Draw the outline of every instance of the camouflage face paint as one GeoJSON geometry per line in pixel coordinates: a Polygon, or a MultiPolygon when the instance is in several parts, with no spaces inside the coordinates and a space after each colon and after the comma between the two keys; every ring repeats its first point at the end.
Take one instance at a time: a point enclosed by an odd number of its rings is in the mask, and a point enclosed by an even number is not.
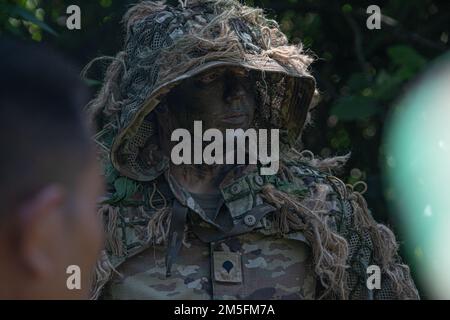
{"type": "Polygon", "coordinates": [[[184,81],[169,94],[167,99],[170,113],[175,117],[179,128],[186,128],[193,134],[193,127],[194,121],[202,121],[205,130],[212,128],[221,130],[237,128],[247,129],[253,121],[255,109],[255,93],[254,89],[255,81],[245,69],[237,68],[216,68],[203,73],[196,77],[184,81]]]}

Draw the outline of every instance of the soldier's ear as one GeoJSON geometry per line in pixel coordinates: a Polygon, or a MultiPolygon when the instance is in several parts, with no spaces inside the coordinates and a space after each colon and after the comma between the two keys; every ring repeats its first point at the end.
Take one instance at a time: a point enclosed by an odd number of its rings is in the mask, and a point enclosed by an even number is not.
{"type": "Polygon", "coordinates": [[[66,198],[66,193],[64,189],[57,185],[51,185],[41,189],[22,205],[18,209],[18,234],[17,238],[18,242],[18,252],[21,265],[25,268],[32,277],[40,277],[52,274],[59,258],[63,253],[62,241],[61,237],[64,236],[64,218],[64,210],[66,198]]]}

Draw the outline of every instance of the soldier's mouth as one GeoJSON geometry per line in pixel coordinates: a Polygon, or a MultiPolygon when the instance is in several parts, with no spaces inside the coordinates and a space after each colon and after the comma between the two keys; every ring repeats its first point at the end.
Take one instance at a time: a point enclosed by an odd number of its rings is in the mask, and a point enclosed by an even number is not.
{"type": "Polygon", "coordinates": [[[229,124],[234,124],[232,125],[247,123],[248,119],[249,118],[247,114],[243,113],[232,113],[222,117],[221,121],[224,123],[229,124]]]}

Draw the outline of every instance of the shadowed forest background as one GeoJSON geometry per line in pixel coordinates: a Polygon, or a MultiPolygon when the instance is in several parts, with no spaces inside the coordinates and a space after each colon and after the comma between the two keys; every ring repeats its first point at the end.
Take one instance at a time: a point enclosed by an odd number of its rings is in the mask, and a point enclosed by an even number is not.
{"type": "MultiPolygon", "coordinates": [[[[314,123],[305,131],[303,139],[305,147],[322,157],[352,153],[352,157],[339,177],[352,184],[362,179],[369,187],[365,195],[376,219],[394,227],[401,243],[402,233],[397,224],[395,210],[391,209],[390,203],[395,195],[383,179],[383,167],[389,164],[385,155],[383,140],[383,131],[385,122],[396,103],[426,68],[429,63],[449,50],[450,16],[450,0],[339,1],[321,0],[250,0],[244,2],[266,9],[267,14],[279,22],[282,29],[294,43],[302,42],[305,48],[317,58],[312,67],[322,98],[314,114],[314,123]],[[383,16],[380,30],[368,30],[366,26],[367,15],[366,8],[374,3],[380,7],[383,16]]],[[[94,58],[102,55],[114,56],[122,45],[124,30],[120,22],[127,8],[138,0],[47,1],[27,0],[0,0],[0,36],[16,37],[50,44],[77,62],[81,68],[94,58]],[[69,31],[65,26],[66,7],[74,3],[81,7],[82,30],[69,31]]],[[[87,82],[94,95],[100,86],[102,75],[108,65],[101,61],[89,73],[87,82]]],[[[415,272],[415,264],[422,256],[420,250],[403,251],[403,256],[415,272]]],[[[419,289],[424,287],[419,278],[415,277],[419,289]]],[[[425,290],[419,290],[423,298],[427,296],[425,290]]]]}

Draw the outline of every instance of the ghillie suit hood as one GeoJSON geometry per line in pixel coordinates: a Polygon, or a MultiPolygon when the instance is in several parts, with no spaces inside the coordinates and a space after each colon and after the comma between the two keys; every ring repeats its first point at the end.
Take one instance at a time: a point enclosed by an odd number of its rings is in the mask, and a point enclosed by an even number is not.
{"type": "Polygon", "coordinates": [[[173,8],[163,2],[144,1],[131,8],[125,15],[126,37],[124,50],[118,53],[107,71],[104,85],[97,97],[89,106],[89,110],[99,122],[100,127],[104,129],[96,137],[110,156],[113,165],[121,174],[138,181],[152,181],[166,169],[168,161],[158,154],[158,146],[154,143],[157,132],[152,113],[171,89],[182,81],[215,67],[224,66],[237,66],[260,73],[260,80],[257,84],[258,116],[253,127],[270,128],[283,128],[282,140],[289,144],[294,144],[302,131],[315,90],[315,82],[306,69],[313,60],[304,53],[301,45],[290,45],[276,22],[265,17],[262,10],[245,6],[234,0],[192,0],[173,8]],[[149,149],[153,150],[153,157],[142,156],[141,151],[146,150],[145,155],[149,154],[149,149]]]}
{"type": "MultiPolygon", "coordinates": [[[[261,74],[261,81],[257,82],[259,104],[254,126],[262,128],[280,128],[284,144],[294,146],[298,141],[316,93],[315,82],[307,70],[312,60],[299,45],[290,45],[276,22],[266,18],[261,9],[251,8],[233,0],[190,0],[173,7],[161,2],[144,1],[131,8],[124,17],[126,28],[125,48],[113,60],[106,73],[104,84],[97,97],[88,106],[88,111],[99,128],[95,138],[101,149],[109,183],[116,185],[118,176],[126,186],[120,193],[120,199],[131,198],[143,183],[152,182],[153,188],[149,203],[156,211],[149,220],[144,241],[145,245],[167,243],[167,232],[171,219],[171,206],[163,199],[163,207],[153,206],[152,199],[159,191],[155,180],[167,169],[168,159],[161,158],[158,151],[156,123],[152,111],[161,103],[168,92],[182,81],[217,66],[238,66],[261,74]]],[[[293,149],[282,156],[282,169],[274,181],[269,181],[257,191],[264,200],[278,209],[274,225],[281,235],[293,231],[302,231],[311,245],[316,278],[323,289],[318,298],[346,299],[351,298],[417,298],[418,294],[410,277],[408,267],[401,262],[397,253],[398,245],[392,232],[373,219],[361,194],[334,177],[332,173],[344,164],[347,157],[318,160],[308,151],[298,152],[293,149]],[[372,264],[380,265],[384,288],[375,296],[366,289],[367,267],[372,264]],[[314,180],[307,194],[300,195],[286,190],[304,183],[298,177],[314,180]],[[340,211],[328,206],[330,196],[335,197],[340,211]]],[[[99,211],[106,218],[108,252],[115,256],[128,258],[126,250],[117,235],[118,221],[126,204],[108,201],[99,211]]],[[[96,271],[97,281],[93,296],[98,296],[100,289],[112,276],[115,265],[104,253],[96,271]]],[[[137,207],[138,211],[144,215],[144,207],[137,207]]]]}

